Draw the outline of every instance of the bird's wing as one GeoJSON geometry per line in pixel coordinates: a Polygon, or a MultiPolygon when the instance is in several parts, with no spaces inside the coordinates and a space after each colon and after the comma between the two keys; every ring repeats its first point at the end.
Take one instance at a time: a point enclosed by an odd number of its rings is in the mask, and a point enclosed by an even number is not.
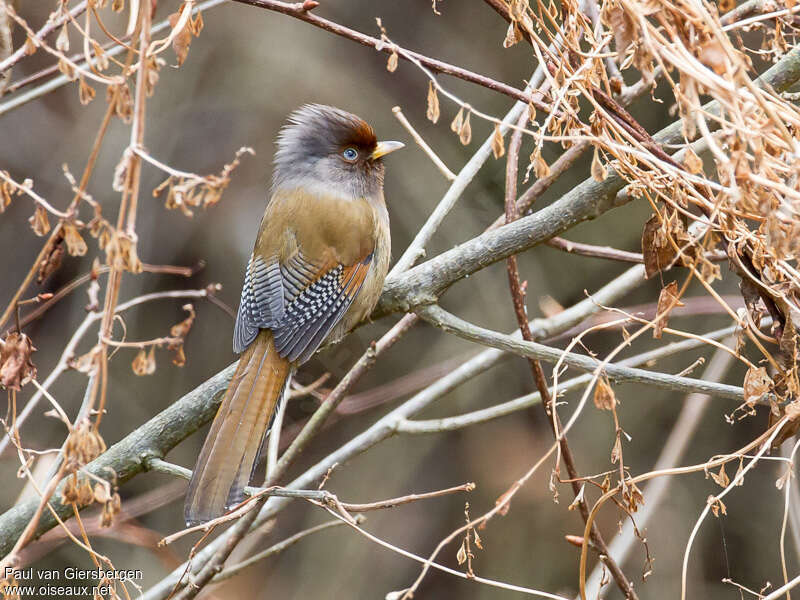
{"type": "Polygon", "coordinates": [[[252,255],[247,267],[237,316],[234,329],[233,349],[236,354],[241,353],[251,344],[258,334],[260,329],[272,328],[284,318],[284,297],[282,275],[277,258],[271,257],[267,260],[257,255],[252,255]]]}
{"type": "Polygon", "coordinates": [[[299,248],[282,264],[276,259],[265,260],[259,257],[251,259],[246,277],[234,334],[234,351],[241,352],[253,341],[261,328],[272,330],[276,349],[281,356],[292,362],[305,362],[320,345],[345,313],[360,290],[369,270],[373,256],[372,252],[350,265],[344,265],[334,260],[316,261],[306,257],[299,248]]]}

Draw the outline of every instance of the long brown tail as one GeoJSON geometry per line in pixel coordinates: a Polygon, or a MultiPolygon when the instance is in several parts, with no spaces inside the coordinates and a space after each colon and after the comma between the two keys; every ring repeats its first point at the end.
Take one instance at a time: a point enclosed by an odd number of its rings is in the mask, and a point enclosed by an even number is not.
{"type": "Polygon", "coordinates": [[[185,518],[188,525],[205,522],[224,514],[228,508],[243,500],[243,489],[248,483],[273,414],[282,397],[290,372],[290,364],[276,352],[271,332],[263,330],[241,356],[236,372],[230,383],[201,451],[189,485],[185,503],[185,518]]]}

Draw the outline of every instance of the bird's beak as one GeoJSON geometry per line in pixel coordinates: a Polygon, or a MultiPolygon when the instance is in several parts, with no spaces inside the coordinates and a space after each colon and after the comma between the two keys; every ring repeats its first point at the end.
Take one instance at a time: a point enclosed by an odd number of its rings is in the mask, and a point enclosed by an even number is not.
{"type": "Polygon", "coordinates": [[[374,152],[369,156],[370,160],[375,160],[404,147],[406,145],[401,142],[395,141],[382,141],[377,143],[374,152]]]}

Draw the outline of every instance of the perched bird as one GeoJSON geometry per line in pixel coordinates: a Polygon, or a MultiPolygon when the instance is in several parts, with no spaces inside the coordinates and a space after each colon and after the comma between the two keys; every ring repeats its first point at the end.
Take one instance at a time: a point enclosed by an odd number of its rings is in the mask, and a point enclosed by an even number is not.
{"type": "Polygon", "coordinates": [[[291,114],[277,141],[271,194],[246,271],[234,332],[233,350],[242,355],[201,451],[189,485],[185,506],[187,524],[204,522],[224,514],[228,508],[240,502],[255,467],[273,417],[296,368],[309,359],[324,340],[337,340],[371,312],[378,300],[390,261],[389,221],[383,193],[384,156],[404,146],[399,142],[378,142],[371,127],[355,115],[330,106],[306,105],[291,114]]]}

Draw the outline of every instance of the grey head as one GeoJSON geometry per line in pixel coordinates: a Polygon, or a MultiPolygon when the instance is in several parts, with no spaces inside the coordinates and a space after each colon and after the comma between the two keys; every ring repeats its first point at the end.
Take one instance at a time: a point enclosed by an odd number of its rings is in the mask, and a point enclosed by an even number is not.
{"type": "Polygon", "coordinates": [[[273,190],[300,187],[348,197],[374,197],[382,191],[384,171],[382,157],[404,145],[399,142],[379,142],[371,126],[354,114],[327,105],[307,104],[293,112],[278,136],[273,175],[273,190]]]}

